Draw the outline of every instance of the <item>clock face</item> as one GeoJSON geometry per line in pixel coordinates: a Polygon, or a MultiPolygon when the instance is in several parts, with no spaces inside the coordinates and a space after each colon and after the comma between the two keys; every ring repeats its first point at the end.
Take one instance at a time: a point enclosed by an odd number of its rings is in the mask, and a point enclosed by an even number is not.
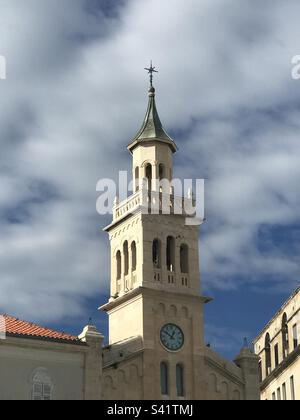
{"type": "Polygon", "coordinates": [[[165,348],[169,350],[170,351],[177,351],[181,349],[183,347],[184,343],[184,335],[181,329],[177,326],[173,324],[168,324],[163,327],[162,327],[160,335],[161,342],[165,348]]]}

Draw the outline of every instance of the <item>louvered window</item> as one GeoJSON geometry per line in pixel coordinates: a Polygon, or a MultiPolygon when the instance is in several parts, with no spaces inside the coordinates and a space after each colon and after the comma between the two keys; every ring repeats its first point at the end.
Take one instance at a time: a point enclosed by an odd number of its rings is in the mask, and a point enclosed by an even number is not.
{"type": "Polygon", "coordinates": [[[53,389],[53,385],[51,380],[46,369],[39,369],[34,373],[32,383],[32,400],[39,401],[48,401],[52,400],[53,389]]]}

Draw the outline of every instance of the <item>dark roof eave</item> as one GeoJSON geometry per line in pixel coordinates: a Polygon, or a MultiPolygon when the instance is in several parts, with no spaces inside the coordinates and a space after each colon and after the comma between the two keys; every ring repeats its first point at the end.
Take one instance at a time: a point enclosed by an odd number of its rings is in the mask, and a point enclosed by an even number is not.
{"type": "Polygon", "coordinates": [[[143,139],[139,139],[141,140],[136,139],[128,145],[127,149],[129,150],[132,155],[134,149],[140,145],[142,144],[154,142],[158,142],[163,143],[169,146],[174,154],[178,151],[178,148],[175,142],[170,139],[170,140],[158,138],[147,138],[143,139]]]}
{"type": "Polygon", "coordinates": [[[75,340],[61,339],[57,338],[57,339],[49,337],[36,336],[24,334],[14,333],[6,333],[6,337],[12,338],[16,338],[32,340],[39,341],[47,342],[51,342],[61,344],[65,344],[81,346],[87,346],[87,344],[78,339],[79,340],[75,340]]]}

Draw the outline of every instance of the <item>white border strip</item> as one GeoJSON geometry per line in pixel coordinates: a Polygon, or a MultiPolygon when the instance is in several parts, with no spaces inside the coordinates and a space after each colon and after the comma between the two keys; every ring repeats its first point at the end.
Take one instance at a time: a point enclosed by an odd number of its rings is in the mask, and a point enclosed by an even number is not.
{"type": "Polygon", "coordinates": [[[6,338],[6,322],[4,317],[2,316],[0,316],[0,340],[5,340],[6,338]]]}

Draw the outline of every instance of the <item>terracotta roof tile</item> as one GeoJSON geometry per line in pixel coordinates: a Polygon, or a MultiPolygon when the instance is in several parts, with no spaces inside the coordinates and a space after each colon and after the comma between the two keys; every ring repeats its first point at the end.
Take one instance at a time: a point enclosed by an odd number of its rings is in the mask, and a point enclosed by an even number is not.
{"type": "Polygon", "coordinates": [[[73,342],[81,343],[78,337],[67,334],[53,330],[25,321],[15,318],[5,314],[1,316],[4,318],[5,324],[6,334],[16,336],[20,336],[30,338],[36,338],[47,339],[56,341],[73,342]]]}

